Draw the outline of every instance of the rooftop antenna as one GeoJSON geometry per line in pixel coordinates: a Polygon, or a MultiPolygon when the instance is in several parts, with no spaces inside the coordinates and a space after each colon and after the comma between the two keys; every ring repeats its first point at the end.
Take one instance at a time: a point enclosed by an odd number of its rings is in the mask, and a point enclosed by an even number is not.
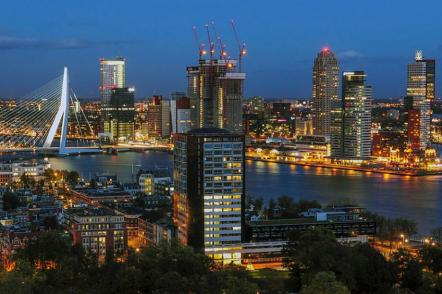
{"type": "Polygon", "coordinates": [[[421,50],[417,50],[415,54],[415,60],[418,61],[422,60],[423,58],[423,51],[421,50]]]}
{"type": "Polygon", "coordinates": [[[247,52],[246,47],[246,45],[243,41],[242,45],[239,39],[238,34],[236,29],[234,20],[231,20],[231,23],[234,33],[238,48],[239,52],[239,60],[238,58],[239,64],[239,72],[242,72],[242,60],[243,56],[245,56],[247,52]]]}

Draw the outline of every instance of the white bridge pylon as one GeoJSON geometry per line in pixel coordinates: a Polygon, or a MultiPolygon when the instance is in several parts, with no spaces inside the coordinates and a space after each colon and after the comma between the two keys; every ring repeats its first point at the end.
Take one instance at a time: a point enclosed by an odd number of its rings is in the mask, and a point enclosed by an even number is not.
{"type": "Polygon", "coordinates": [[[62,90],[60,100],[60,104],[54,120],[51,126],[48,134],[43,145],[44,148],[48,148],[52,146],[51,145],[56,134],[56,133],[61,121],[62,125],[60,137],[59,154],[67,154],[66,149],[67,130],[69,110],[69,83],[68,68],[64,66],[64,71],[62,85],[62,90]]]}

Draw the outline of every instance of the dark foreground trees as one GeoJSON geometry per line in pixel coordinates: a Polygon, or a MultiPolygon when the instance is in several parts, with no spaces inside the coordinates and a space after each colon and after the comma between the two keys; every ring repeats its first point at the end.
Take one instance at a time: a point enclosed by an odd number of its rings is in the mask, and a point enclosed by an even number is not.
{"type": "MultiPolygon", "coordinates": [[[[285,265],[291,272],[290,287],[293,292],[310,293],[308,289],[318,289],[324,285],[328,284],[336,286],[344,294],[345,290],[333,281],[333,277],[352,293],[370,294],[374,293],[407,293],[403,291],[412,291],[412,293],[441,293],[442,275],[440,266],[442,249],[435,247],[424,247],[417,258],[404,250],[398,251],[393,257],[391,261],[387,261],[381,254],[367,244],[363,244],[352,246],[346,246],[338,243],[331,232],[318,229],[312,229],[303,233],[293,234],[285,250],[286,256],[285,265]]],[[[315,293],[330,293],[318,291],[315,293]]]]}
{"type": "Polygon", "coordinates": [[[258,289],[245,270],[234,266],[223,268],[217,267],[210,259],[203,255],[193,253],[191,249],[175,244],[149,248],[138,253],[134,252],[130,253],[125,262],[118,262],[110,258],[102,265],[98,265],[94,256],[87,255],[80,246],[70,246],[70,240],[58,232],[50,232],[44,234],[38,239],[31,242],[26,249],[19,253],[16,258],[16,268],[11,272],[0,271],[0,293],[210,293],[255,293],[258,289]]]}

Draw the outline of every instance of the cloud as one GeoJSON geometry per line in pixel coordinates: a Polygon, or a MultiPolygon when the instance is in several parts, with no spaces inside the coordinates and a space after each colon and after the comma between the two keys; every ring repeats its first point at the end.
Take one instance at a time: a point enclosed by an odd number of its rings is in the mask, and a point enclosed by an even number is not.
{"type": "Polygon", "coordinates": [[[139,41],[133,40],[111,40],[95,41],[80,39],[73,38],[69,39],[49,40],[38,39],[32,38],[22,38],[0,35],[0,50],[6,50],[25,49],[32,48],[55,49],[80,49],[97,47],[104,46],[114,46],[135,43],[139,41]]]}
{"type": "Polygon", "coordinates": [[[362,53],[355,50],[348,50],[337,54],[340,59],[360,59],[365,57],[366,56],[362,53]]]}

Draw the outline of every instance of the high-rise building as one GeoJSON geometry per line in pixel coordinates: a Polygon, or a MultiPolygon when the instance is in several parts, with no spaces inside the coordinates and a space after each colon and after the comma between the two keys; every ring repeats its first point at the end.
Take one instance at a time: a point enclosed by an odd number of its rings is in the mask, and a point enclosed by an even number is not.
{"type": "Polygon", "coordinates": [[[125,59],[118,57],[111,59],[100,59],[100,85],[99,89],[100,91],[102,111],[101,110],[102,126],[102,131],[110,133],[110,128],[108,116],[109,116],[109,109],[108,105],[110,101],[113,89],[118,88],[125,88],[125,59]]]}
{"type": "Polygon", "coordinates": [[[240,261],[240,251],[243,232],[244,214],[245,172],[245,143],[244,135],[234,134],[224,129],[214,128],[203,128],[192,130],[184,134],[177,134],[175,139],[174,156],[174,219],[178,228],[179,240],[184,244],[191,246],[197,251],[202,252],[217,261],[227,263],[240,261]]]}
{"type": "Polygon", "coordinates": [[[192,124],[190,103],[190,99],[182,92],[173,92],[171,96],[172,100],[170,101],[171,115],[172,133],[184,133],[188,131],[192,128],[192,124]]]}
{"type": "Polygon", "coordinates": [[[409,147],[413,150],[425,149],[430,143],[430,120],[431,115],[430,100],[422,96],[406,96],[404,99],[404,107],[406,119],[406,127],[408,142],[409,147]]]}
{"type": "Polygon", "coordinates": [[[134,121],[135,117],[134,96],[134,88],[115,88],[111,90],[111,96],[108,102],[102,109],[107,114],[104,120],[104,125],[108,127],[106,131],[113,140],[118,141],[125,141],[130,138],[133,138],[134,134],[134,121]]]}
{"type": "Polygon", "coordinates": [[[339,119],[342,120],[340,129],[336,128],[335,140],[332,140],[331,157],[349,160],[361,160],[368,159],[371,154],[371,121],[372,93],[371,86],[365,85],[365,80],[366,74],[362,71],[356,71],[352,72],[343,72],[342,81],[342,107],[340,113],[339,119]]]}
{"type": "Polygon", "coordinates": [[[236,72],[236,60],[226,60],[222,59],[216,60],[207,60],[201,59],[199,65],[187,68],[188,86],[188,96],[191,102],[192,118],[194,127],[215,127],[224,128],[236,133],[243,133],[242,111],[243,95],[243,86],[245,78],[245,73],[236,72]]]}
{"type": "Polygon", "coordinates": [[[415,62],[408,64],[407,94],[407,96],[418,97],[425,97],[432,104],[435,98],[435,59],[427,59],[423,58],[422,51],[417,51],[415,57],[415,62]]]}
{"type": "Polygon", "coordinates": [[[330,137],[331,131],[331,125],[333,117],[333,111],[339,107],[338,86],[339,88],[339,69],[338,62],[334,54],[327,47],[320,51],[314,61],[313,71],[312,94],[312,102],[313,126],[314,134],[317,135],[330,137]]]}
{"type": "Polygon", "coordinates": [[[404,106],[406,113],[407,129],[408,141],[409,145],[413,150],[424,149],[430,144],[431,126],[431,106],[435,98],[435,59],[424,59],[421,51],[416,51],[415,62],[408,64],[407,95],[404,99],[404,106]]]}
{"type": "Polygon", "coordinates": [[[170,129],[171,125],[170,120],[170,101],[166,100],[161,96],[155,95],[157,96],[153,96],[148,106],[147,115],[147,131],[149,138],[166,138],[170,137],[170,129]]]}

